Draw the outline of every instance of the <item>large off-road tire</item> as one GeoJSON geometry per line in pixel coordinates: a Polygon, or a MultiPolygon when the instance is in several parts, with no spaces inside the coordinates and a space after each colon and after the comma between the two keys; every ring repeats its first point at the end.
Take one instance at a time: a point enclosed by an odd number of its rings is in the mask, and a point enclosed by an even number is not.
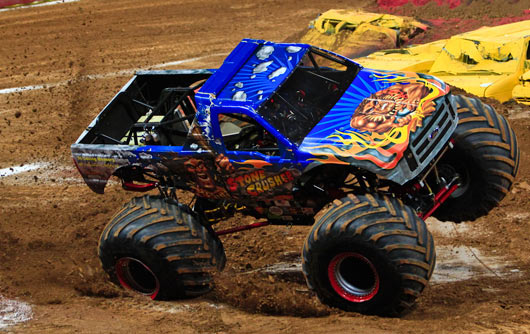
{"type": "Polygon", "coordinates": [[[454,148],[448,151],[438,164],[438,169],[442,175],[450,175],[456,173],[461,177],[461,186],[434,212],[433,216],[443,221],[452,221],[459,222],[467,220],[474,220],[485,215],[501,201],[512,187],[518,168],[520,152],[518,148],[516,137],[508,122],[489,105],[482,103],[479,99],[456,95],[452,97],[456,105],[459,118],[459,123],[454,134],[454,148]]]}
{"type": "Polygon", "coordinates": [[[435,252],[432,237],[425,224],[412,209],[396,199],[378,195],[362,195],[355,196],[351,194],[340,200],[335,200],[330,207],[326,209],[311,229],[303,248],[303,271],[310,289],[315,291],[322,303],[348,311],[389,316],[400,315],[411,308],[429,280],[435,266],[435,252]]]}
{"type": "Polygon", "coordinates": [[[175,299],[195,297],[211,291],[213,283],[211,272],[223,269],[226,259],[222,244],[212,231],[200,224],[195,214],[187,207],[158,197],[146,195],[146,196],[134,198],[117,212],[103,231],[99,245],[99,255],[103,268],[114,283],[159,300],[175,299]]]}

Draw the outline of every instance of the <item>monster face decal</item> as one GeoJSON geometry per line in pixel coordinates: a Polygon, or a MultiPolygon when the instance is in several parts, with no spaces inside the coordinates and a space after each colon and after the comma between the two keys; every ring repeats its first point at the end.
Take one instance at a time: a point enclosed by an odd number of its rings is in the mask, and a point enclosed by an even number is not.
{"type": "Polygon", "coordinates": [[[317,138],[328,132],[323,139],[311,140],[307,141],[306,148],[315,156],[314,161],[343,164],[357,163],[360,161],[373,163],[376,167],[389,170],[395,168],[402,157],[411,140],[416,134],[418,128],[423,126],[424,120],[429,118],[435,111],[437,106],[436,99],[448,93],[449,87],[432,77],[426,76],[420,76],[414,73],[383,73],[367,71],[360,73],[358,77],[332,109],[314,130],[310,133],[309,137],[317,138]]]}
{"type": "Polygon", "coordinates": [[[194,182],[197,187],[202,189],[206,191],[211,191],[215,190],[216,186],[212,176],[209,172],[208,168],[205,165],[203,160],[192,158],[187,161],[184,164],[187,172],[191,175],[194,182]]]}
{"type": "MultiPolygon", "coordinates": [[[[380,134],[391,131],[393,129],[409,125],[413,119],[422,120],[416,116],[421,99],[429,93],[429,89],[422,83],[411,83],[407,85],[397,84],[375,93],[364,99],[356,109],[350,121],[350,126],[355,129],[365,132],[375,132],[380,134]]],[[[427,105],[423,106],[422,118],[430,115],[435,110],[435,105],[433,101],[429,101],[427,105]]]]}
{"type": "Polygon", "coordinates": [[[235,169],[226,156],[221,154],[212,159],[208,157],[204,156],[200,158],[190,158],[183,163],[186,172],[190,181],[189,184],[192,191],[199,196],[214,199],[229,198],[230,196],[224,187],[224,183],[221,179],[221,175],[232,173],[235,169]]]}

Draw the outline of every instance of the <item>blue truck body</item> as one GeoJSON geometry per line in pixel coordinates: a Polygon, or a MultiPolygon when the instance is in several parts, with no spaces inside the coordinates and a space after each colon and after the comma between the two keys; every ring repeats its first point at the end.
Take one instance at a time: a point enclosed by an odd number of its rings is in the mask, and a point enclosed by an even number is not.
{"type": "Polygon", "coordinates": [[[230,54],[218,70],[147,71],[137,73],[102,111],[71,147],[74,160],[87,185],[96,192],[102,193],[109,178],[115,174],[130,185],[149,181],[137,178],[134,170],[147,171],[161,179],[172,179],[171,187],[191,190],[200,198],[241,202],[265,216],[289,220],[294,216],[309,215],[318,210],[307,198],[302,201],[296,200],[296,191],[303,187],[303,176],[324,165],[340,166],[371,175],[401,187],[421,175],[446,146],[459,120],[450,98],[449,87],[434,77],[413,73],[377,71],[365,68],[345,57],[305,44],[275,43],[245,38],[230,54]],[[163,108],[162,96],[171,96],[177,102],[171,109],[163,108]],[[191,87],[202,80],[201,87],[180,96],[180,87],[191,87]],[[192,114],[184,112],[184,101],[195,110],[192,114]],[[143,122],[142,117],[151,122],[143,122]]]}

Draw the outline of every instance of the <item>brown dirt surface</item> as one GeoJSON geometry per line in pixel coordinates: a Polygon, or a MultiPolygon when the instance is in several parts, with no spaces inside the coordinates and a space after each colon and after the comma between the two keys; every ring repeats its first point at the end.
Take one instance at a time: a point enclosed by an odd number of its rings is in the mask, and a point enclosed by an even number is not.
{"type": "MultiPolygon", "coordinates": [[[[462,0],[458,6],[451,6],[451,1],[424,1],[425,5],[415,5],[413,1],[408,1],[405,5],[390,7],[375,3],[368,7],[373,8],[378,8],[393,11],[397,14],[414,16],[425,20],[432,19],[438,19],[442,18],[447,19],[452,18],[467,19],[481,19],[483,16],[489,19],[496,18],[503,18],[524,15],[524,11],[530,9],[530,3],[525,0],[462,0]]],[[[482,22],[487,25],[490,22],[482,22]]]]}
{"type": "MultiPolygon", "coordinates": [[[[148,69],[167,62],[187,60],[165,68],[213,68],[221,64],[223,57],[244,37],[282,41],[305,28],[316,15],[331,8],[329,1],[311,0],[303,2],[268,0],[257,2],[192,0],[188,1],[82,0],[78,2],[0,12],[0,29],[3,41],[0,56],[0,170],[26,168],[30,171],[0,178],[0,295],[29,303],[33,309],[33,320],[3,329],[15,333],[125,333],[138,332],[165,333],[325,333],[334,332],[389,333],[530,333],[530,252],[528,232],[530,228],[530,108],[512,102],[504,104],[489,100],[511,123],[517,134],[521,151],[520,171],[513,188],[504,201],[486,217],[460,226],[429,221],[430,226],[441,225],[440,230],[433,230],[439,255],[435,276],[451,264],[444,259],[442,250],[470,250],[486,274],[473,273],[466,279],[432,281],[422,295],[415,310],[401,319],[375,317],[347,313],[324,306],[308,290],[299,271],[275,271],[270,269],[280,264],[295,265],[300,262],[300,251],[309,227],[269,227],[222,237],[228,260],[226,270],[216,276],[217,286],[212,293],[193,301],[155,302],[133,295],[110,284],[101,269],[96,251],[99,235],[114,211],[132,196],[115,183],[108,185],[105,195],[95,195],[82,182],[71,162],[69,147],[89,123],[137,69],[148,69]],[[490,257],[499,259],[496,266],[485,260],[490,257]],[[13,87],[28,87],[24,90],[8,92],[13,87]]],[[[435,7],[402,7],[403,14],[428,19],[472,18],[485,24],[501,17],[519,17],[524,6],[503,2],[502,15],[491,6],[482,11],[476,0],[468,6],[442,11],[435,7]]],[[[224,224],[228,226],[251,222],[252,218],[236,216],[224,224]]],[[[375,1],[366,0],[358,5],[373,10],[375,1]]],[[[465,262],[453,268],[458,274],[468,268],[465,262]]],[[[332,7],[352,7],[339,0],[332,7]]]]}
{"type": "Polygon", "coordinates": [[[368,6],[367,10],[384,13],[391,13],[397,15],[402,15],[411,16],[424,21],[432,27],[427,32],[418,36],[409,42],[412,44],[419,44],[447,38],[459,33],[474,30],[484,26],[495,26],[525,20],[530,20],[530,1],[526,0],[465,0],[457,1],[424,1],[424,5],[414,5],[412,0],[403,5],[391,7],[374,4],[368,6]],[[450,3],[457,3],[458,1],[459,5],[453,8],[450,3]]]}

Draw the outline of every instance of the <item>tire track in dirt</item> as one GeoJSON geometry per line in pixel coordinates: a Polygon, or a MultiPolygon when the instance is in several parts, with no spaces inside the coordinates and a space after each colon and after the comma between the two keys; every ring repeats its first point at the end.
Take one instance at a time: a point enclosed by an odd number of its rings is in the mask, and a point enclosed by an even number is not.
{"type": "MultiPolygon", "coordinates": [[[[33,85],[0,89],[0,95],[5,94],[12,94],[26,91],[37,90],[71,84],[72,81],[94,80],[117,77],[131,77],[135,72],[143,70],[136,68],[135,69],[121,70],[119,71],[101,74],[92,74],[80,75],[71,80],[51,83],[47,83],[39,85],[33,85]]],[[[162,69],[166,67],[175,66],[191,63],[207,59],[207,58],[227,55],[227,53],[217,53],[215,54],[174,61],[149,66],[149,69],[162,69]]]]}

